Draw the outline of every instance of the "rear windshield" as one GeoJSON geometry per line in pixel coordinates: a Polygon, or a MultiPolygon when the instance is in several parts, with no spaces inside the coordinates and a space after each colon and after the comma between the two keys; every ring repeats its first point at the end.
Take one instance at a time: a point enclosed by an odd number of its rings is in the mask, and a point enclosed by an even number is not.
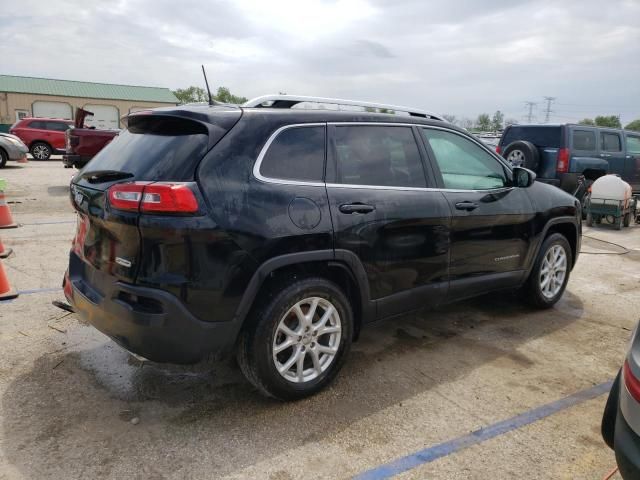
{"type": "Polygon", "coordinates": [[[139,116],[130,118],[128,128],[124,130],[109,144],[93,158],[83,170],[83,172],[114,170],[132,173],[136,180],[161,181],[186,181],[193,180],[196,166],[207,150],[208,136],[207,129],[200,123],[176,118],[155,116],[139,116]]]}
{"type": "Polygon", "coordinates": [[[538,147],[557,148],[561,148],[562,144],[561,126],[548,127],[544,126],[511,126],[505,133],[501,143],[504,146],[508,145],[513,142],[519,140],[529,141],[538,147]]]}

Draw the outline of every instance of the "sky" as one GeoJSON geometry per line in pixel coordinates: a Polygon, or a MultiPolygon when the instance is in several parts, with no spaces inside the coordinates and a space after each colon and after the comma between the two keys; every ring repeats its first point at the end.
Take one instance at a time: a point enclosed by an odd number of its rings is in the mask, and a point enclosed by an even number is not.
{"type": "Polygon", "coordinates": [[[506,117],[525,122],[526,101],[535,102],[534,120],[544,121],[545,96],[556,97],[551,106],[550,123],[571,122],[601,114],[620,114],[623,125],[640,116],[640,0],[561,0],[549,1],[515,0],[273,0],[202,1],[188,0],[125,0],[94,2],[83,0],[0,0],[0,73],[4,74],[174,88],[204,85],[199,65],[205,64],[211,86],[225,85],[235,94],[249,98],[274,93],[336,97],[395,104],[471,118],[500,109],[506,117]]]}

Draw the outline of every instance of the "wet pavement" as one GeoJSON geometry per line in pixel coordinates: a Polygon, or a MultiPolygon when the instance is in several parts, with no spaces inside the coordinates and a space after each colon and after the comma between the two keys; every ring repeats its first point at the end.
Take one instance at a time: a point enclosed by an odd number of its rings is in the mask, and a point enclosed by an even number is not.
{"type": "MultiPolygon", "coordinates": [[[[213,478],[262,478],[276,480],[304,478],[348,478],[395,459],[457,437],[612,379],[620,366],[630,334],[640,316],[640,227],[617,231],[603,227],[584,230],[583,250],[595,253],[581,256],[563,300],[552,311],[532,311],[511,294],[487,296],[425,313],[396,319],[364,330],[336,382],[320,395],[291,404],[263,398],[245,381],[233,361],[203,363],[187,367],[155,364],[132,356],[97,331],[80,323],[76,317],[51,305],[52,300],[63,298],[60,285],[76,223],[66,192],[71,171],[52,161],[34,162],[0,171],[9,183],[8,196],[15,219],[25,225],[15,230],[0,230],[3,241],[16,252],[4,264],[14,287],[24,292],[17,300],[0,304],[0,478],[123,478],[144,479],[213,478]],[[608,244],[594,238],[617,242],[630,251],[608,244]]],[[[599,427],[606,394],[533,423],[403,473],[400,478],[600,478],[615,465],[613,455],[600,438],[599,427]]]]}

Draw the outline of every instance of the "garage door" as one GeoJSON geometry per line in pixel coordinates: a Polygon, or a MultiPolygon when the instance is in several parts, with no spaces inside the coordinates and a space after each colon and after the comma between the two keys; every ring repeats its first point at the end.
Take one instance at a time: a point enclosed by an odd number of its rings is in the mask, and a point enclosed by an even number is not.
{"type": "Polygon", "coordinates": [[[119,113],[117,108],[113,106],[101,105],[94,105],[88,104],[82,107],[93,113],[93,117],[87,117],[84,123],[88,126],[94,126],[98,129],[119,129],[119,113]]]}
{"type": "Polygon", "coordinates": [[[32,106],[34,117],[51,118],[72,119],[72,108],[70,104],[61,102],[35,101],[32,106]]]}

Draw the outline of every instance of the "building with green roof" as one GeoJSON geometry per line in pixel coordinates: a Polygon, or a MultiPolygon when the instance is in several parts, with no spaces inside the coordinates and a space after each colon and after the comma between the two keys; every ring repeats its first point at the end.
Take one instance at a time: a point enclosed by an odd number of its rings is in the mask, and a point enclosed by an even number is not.
{"type": "Polygon", "coordinates": [[[36,117],[73,119],[77,106],[95,113],[84,123],[99,128],[120,128],[120,117],[134,111],[177,104],[178,100],[168,88],[112,84],[6,75],[0,75],[0,131],[5,131],[18,120],[25,117],[36,117]]]}

